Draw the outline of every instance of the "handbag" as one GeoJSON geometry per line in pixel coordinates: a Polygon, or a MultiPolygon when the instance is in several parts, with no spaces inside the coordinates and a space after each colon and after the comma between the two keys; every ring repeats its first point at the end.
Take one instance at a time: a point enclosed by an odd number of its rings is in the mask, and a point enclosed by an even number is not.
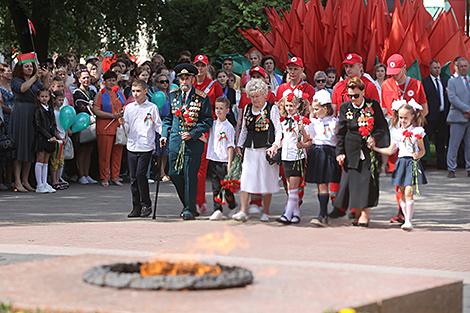
{"type": "Polygon", "coordinates": [[[115,141],[114,145],[126,145],[127,143],[127,134],[123,125],[119,125],[116,130],[115,141]]]}
{"type": "Polygon", "coordinates": [[[63,150],[64,160],[70,160],[74,158],[74,150],[72,141],[70,137],[67,137],[64,145],[63,150]]]}
{"type": "Polygon", "coordinates": [[[269,165],[271,165],[275,164],[280,165],[282,162],[281,156],[282,154],[282,148],[279,148],[276,153],[273,157],[270,157],[266,152],[266,160],[268,161],[269,165]]]}
{"type": "Polygon", "coordinates": [[[0,152],[6,152],[14,150],[16,147],[15,141],[9,136],[6,134],[0,134],[0,152]]]}
{"type": "Polygon", "coordinates": [[[96,123],[93,123],[87,128],[80,132],[79,142],[82,143],[86,143],[91,142],[96,140],[96,123]]]}

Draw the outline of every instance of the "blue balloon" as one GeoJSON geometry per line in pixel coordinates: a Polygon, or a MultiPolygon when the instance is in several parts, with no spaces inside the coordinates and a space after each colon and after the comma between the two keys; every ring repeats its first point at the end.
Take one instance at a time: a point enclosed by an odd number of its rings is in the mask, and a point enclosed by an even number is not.
{"type": "Polygon", "coordinates": [[[75,109],[71,106],[69,105],[65,105],[67,106],[64,106],[60,109],[59,118],[60,123],[63,129],[66,130],[70,128],[70,127],[74,122],[76,117],[76,113],[75,109]]]}
{"type": "Polygon", "coordinates": [[[151,102],[157,105],[160,110],[164,105],[166,101],[166,97],[165,93],[161,91],[157,91],[152,95],[151,102]]]}
{"type": "Polygon", "coordinates": [[[90,115],[84,112],[78,113],[73,124],[71,128],[73,134],[74,133],[79,132],[89,127],[90,125],[90,115]]]}

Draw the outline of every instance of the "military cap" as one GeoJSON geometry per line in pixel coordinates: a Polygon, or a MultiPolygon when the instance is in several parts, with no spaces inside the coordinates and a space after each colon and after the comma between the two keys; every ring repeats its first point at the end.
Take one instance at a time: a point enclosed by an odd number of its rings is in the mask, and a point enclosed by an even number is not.
{"type": "Polygon", "coordinates": [[[174,69],[177,76],[184,75],[189,75],[194,76],[198,74],[198,70],[193,64],[187,63],[181,63],[181,64],[176,65],[174,69]]]}

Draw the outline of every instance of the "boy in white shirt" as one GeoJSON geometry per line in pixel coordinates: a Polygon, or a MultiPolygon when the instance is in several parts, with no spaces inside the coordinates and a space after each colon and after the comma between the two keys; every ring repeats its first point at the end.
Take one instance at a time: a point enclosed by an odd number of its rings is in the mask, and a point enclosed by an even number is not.
{"type": "MultiPolygon", "coordinates": [[[[216,201],[221,190],[221,180],[224,180],[233,159],[235,143],[235,129],[227,119],[227,115],[230,107],[230,101],[223,96],[216,99],[215,104],[215,114],[217,118],[210,130],[207,153],[207,158],[209,161],[207,174],[211,181],[214,200],[213,198],[214,213],[211,215],[210,220],[220,220],[224,219],[222,203],[220,203],[220,200],[216,201]]],[[[226,189],[225,194],[225,198],[230,209],[234,209],[237,205],[233,193],[226,189]]]]}
{"type": "Polygon", "coordinates": [[[156,133],[161,133],[161,129],[162,125],[157,106],[147,100],[147,94],[148,86],[143,80],[135,80],[132,84],[132,94],[135,101],[126,105],[124,113],[124,124],[128,137],[127,143],[128,157],[128,166],[131,185],[132,198],[133,208],[128,217],[147,217],[152,213],[147,175],[146,175],[155,145],[155,141],[156,133]]]}

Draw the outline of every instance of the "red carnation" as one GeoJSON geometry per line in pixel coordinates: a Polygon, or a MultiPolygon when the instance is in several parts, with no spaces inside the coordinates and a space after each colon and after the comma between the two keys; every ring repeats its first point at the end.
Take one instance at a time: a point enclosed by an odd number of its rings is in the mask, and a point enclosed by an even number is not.
{"type": "Polygon", "coordinates": [[[104,87],[101,91],[101,95],[102,94],[106,93],[106,89],[104,87]]]}
{"type": "Polygon", "coordinates": [[[302,96],[302,97],[304,100],[308,100],[310,97],[311,96],[307,93],[303,93],[302,96]]]}
{"type": "Polygon", "coordinates": [[[184,118],[188,118],[189,117],[189,113],[184,113],[183,116],[184,118]]]}
{"type": "Polygon", "coordinates": [[[179,117],[183,114],[182,113],[180,109],[177,109],[175,113],[176,116],[179,117]]]}
{"type": "Polygon", "coordinates": [[[420,134],[415,134],[415,137],[419,140],[423,139],[423,136],[420,134]]]}
{"type": "Polygon", "coordinates": [[[410,131],[406,130],[403,132],[403,136],[407,137],[411,137],[413,135],[410,131]]]}
{"type": "Polygon", "coordinates": [[[191,117],[189,117],[185,119],[186,123],[190,124],[191,122],[192,124],[193,120],[191,117]]]}
{"type": "Polygon", "coordinates": [[[285,119],[285,117],[283,116],[280,117],[280,122],[283,122],[285,119]]]}
{"type": "Polygon", "coordinates": [[[292,102],[294,98],[294,94],[292,93],[291,93],[287,96],[287,100],[290,102],[292,102]]]}
{"type": "Polygon", "coordinates": [[[302,123],[306,125],[309,125],[311,122],[309,118],[305,117],[302,118],[302,123]]]}
{"type": "Polygon", "coordinates": [[[217,197],[214,198],[214,201],[217,203],[222,204],[222,199],[221,198],[217,196],[217,197]]]}
{"type": "Polygon", "coordinates": [[[359,131],[362,137],[367,137],[369,135],[369,131],[366,127],[362,126],[360,128],[359,126],[359,131]]]}
{"type": "Polygon", "coordinates": [[[118,86],[113,86],[111,90],[116,93],[118,92],[119,88],[118,86]]]}
{"type": "Polygon", "coordinates": [[[298,122],[300,121],[300,116],[299,115],[295,115],[294,118],[295,121],[298,122]]]}

